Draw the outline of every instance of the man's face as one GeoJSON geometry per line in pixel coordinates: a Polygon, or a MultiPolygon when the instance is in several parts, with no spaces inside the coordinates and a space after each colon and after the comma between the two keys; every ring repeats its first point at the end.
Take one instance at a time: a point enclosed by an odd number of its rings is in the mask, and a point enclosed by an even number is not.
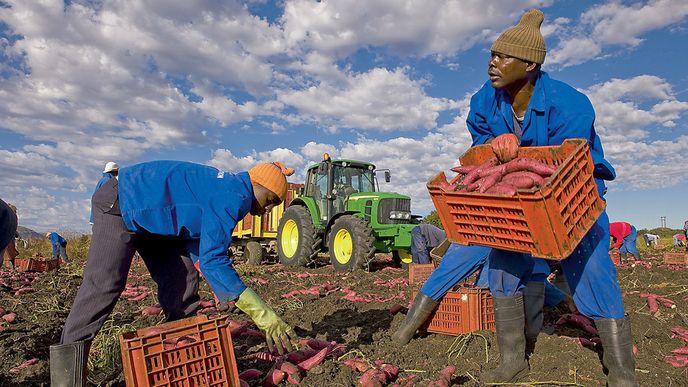
{"type": "Polygon", "coordinates": [[[250,212],[252,215],[256,215],[260,216],[271,211],[274,206],[279,205],[281,201],[278,195],[267,189],[261,187],[262,189],[254,189],[254,193],[255,199],[252,203],[252,206],[250,212]]]}
{"type": "Polygon", "coordinates": [[[503,54],[495,52],[492,52],[488,67],[488,73],[492,86],[497,89],[507,88],[510,86],[522,85],[527,79],[528,73],[527,69],[529,65],[528,63],[516,58],[503,54]]]}

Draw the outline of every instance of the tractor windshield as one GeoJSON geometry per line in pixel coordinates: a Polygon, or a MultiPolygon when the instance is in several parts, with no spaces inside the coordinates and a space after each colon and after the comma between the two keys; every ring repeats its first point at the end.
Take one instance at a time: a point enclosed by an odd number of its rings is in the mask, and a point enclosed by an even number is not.
{"type": "Polygon", "coordinates": [[[347,196],[352,193],[363,192],[374,192],[374,179],[372,170],[364,167],[349,166],[337,166],[334,167],[333,182],[333,187],[344,193],[347,196]]]}

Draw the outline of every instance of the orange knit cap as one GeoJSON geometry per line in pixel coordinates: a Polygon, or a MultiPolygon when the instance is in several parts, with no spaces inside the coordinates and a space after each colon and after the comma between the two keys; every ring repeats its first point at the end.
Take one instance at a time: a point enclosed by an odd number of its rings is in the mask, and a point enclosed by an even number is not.
{"type": "Polygon", "coordinates": [[[276,161],[271,163],[260,163],[253,167],[248,171],[251,181],[261,185],[279,196],[279,197],[283,202],[286,197],[287,191],[287,185],[286,176],[291,176],[294,172],[294,168],[287,168],[281,163],[276,161]]]}

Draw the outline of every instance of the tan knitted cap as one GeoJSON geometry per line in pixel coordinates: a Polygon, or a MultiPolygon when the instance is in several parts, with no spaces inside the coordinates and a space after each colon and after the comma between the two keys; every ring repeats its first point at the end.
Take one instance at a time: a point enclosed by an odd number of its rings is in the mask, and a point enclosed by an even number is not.
{"type": "Polygon", "coordinates": [[[535,9],[531,9],[524,14],[517,25],[506,30],[496,39],[491,48],[491,51],[511,56],[529,62],[541,64],[545,61],[546,50],[544,39],[540,31],[540,27],[544,19],[544,14],[539,10],[535,9]]]}
{"type": "Polygon", "coordinates": [[[252,182],[257,183],[278,195],[283,202],[287,193],[287,185],[286,176],[291,176],[294,172],[294,168],[287,168],[281,163],[276,161],[271,163],[261,163],[251,168],[248,172],[252,182]]]}

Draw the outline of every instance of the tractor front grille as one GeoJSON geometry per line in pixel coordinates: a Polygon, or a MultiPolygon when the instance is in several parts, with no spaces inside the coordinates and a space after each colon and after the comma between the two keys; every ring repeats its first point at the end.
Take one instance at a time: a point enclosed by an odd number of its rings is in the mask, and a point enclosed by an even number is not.
{"type": "Polygon", "coordinates": [[[412,223],[410,219],[408,220],[392,219],[389,218],[391,211],[404,211],[411,212],[411,203],[410,199],[395,198],[387,199],[382,199],[379,201],[378,214],[378,223],[383,224],[407,224],[412,223]]]}

